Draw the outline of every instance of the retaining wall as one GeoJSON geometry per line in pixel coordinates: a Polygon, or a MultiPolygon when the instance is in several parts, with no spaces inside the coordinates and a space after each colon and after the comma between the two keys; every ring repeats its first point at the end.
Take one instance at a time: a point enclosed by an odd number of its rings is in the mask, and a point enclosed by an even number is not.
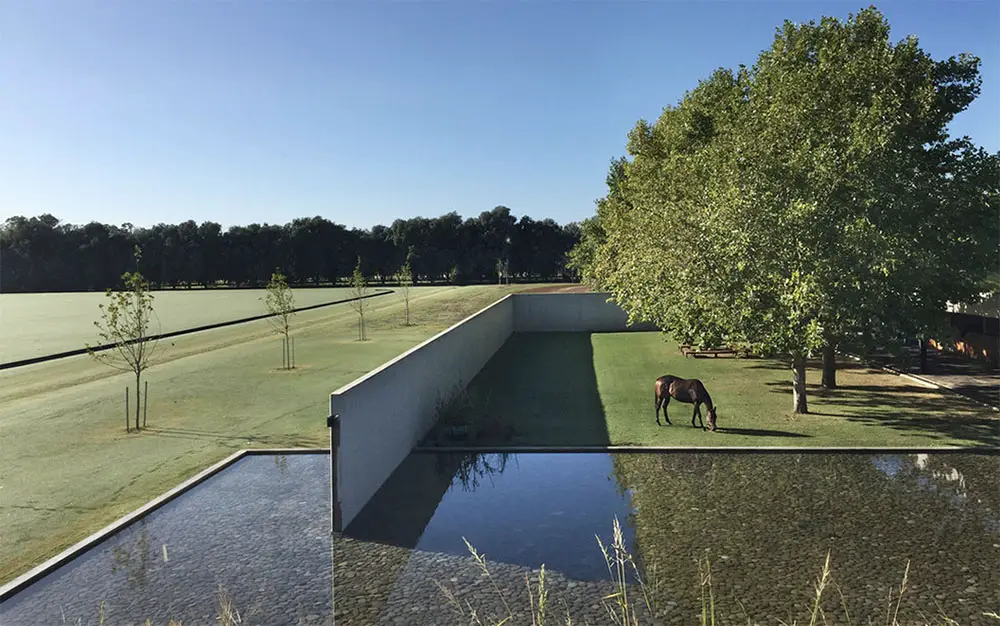
{"type": "Polygon", "coordinates": [[[333,458],[333,531],[339,532],[343,530],[431,427],[438,398],[447,399],[458,384],[463,389],[503,344],[514,330],[514,305],[510,295],[424,342],[361,378],[334,392],[330,399],[333,458]]]}
{"type": "Polygon", "coordinates": [[[464,389],[514,332],[565,332],[655,330],[651,325],[628,325],[626,313],[603,293],[510,294],[509,295],[333,393],[330,400],[331,454],[331,476],[334,532],[342,532],[434,424],[437,401],[447,399],[457,386],[464,389]]]}
{"type": "Polygon", "coordinates": [[[647,324],[628,325],[628,316],[617,304],[607,301],[610,296],[605,293],[582,293],[560,294],[530,293],[532,294],[515,294],[514,301],[515,330],[519,332],[606,332],[632,330],[656,330],[655,326],[647,324]]]}

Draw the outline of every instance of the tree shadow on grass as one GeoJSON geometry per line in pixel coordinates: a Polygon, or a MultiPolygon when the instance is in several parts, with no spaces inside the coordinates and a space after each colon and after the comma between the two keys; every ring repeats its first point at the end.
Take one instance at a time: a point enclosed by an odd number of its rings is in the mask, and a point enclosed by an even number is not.
{"type": "MultiPolygon", "coordinates": [[[[880,426],[914,435],[939,440],[943,443],[971,442],[975,444],[994,447],[1000,446],[1000,420],[984,413],[968,399],[945,392],[917,386],[886,387],[875,385],[846,385],[823,391],[819,385],[807,385],[807,397],[810,415],[844,419],[850,422],[880,426]]],[[[772,392],[791,395],[791,382],[768,382],[772,392]]]]}
{"type": "Polygon", "coordinates": [[[766,437],[780,437],[803,438],[811,437],[811,435],[775,430],[736,428],[720,427],[717,428],[716,433],[740,435],[766,437]]]}

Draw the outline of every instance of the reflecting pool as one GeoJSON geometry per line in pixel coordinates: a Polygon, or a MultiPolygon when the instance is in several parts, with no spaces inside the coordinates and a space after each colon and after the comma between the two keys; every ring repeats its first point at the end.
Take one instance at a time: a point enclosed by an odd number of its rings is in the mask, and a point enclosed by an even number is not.
{"type": "Polygon", "coordinates": [[[469,623],[449,597],[490,615],[527,615],[529,585],[537,585],[538,567],[545,564],[554,616],[570,611],[576,622],[607,623],[599,599],[612,589],[597,538],[610,543],[614,518],[621,520],[622,542],[651,586],[651,602],[662,623],[692,623],[700,611],[700,574],[709,566],[718,624],[807,620],[817,579],[829,552],[831,580],[822,604],[829,623],[853,623],[884,622],[889,592],[897,593],[909,562],[906,591],[900,604],[900,622],[932,621],[942,613],[962,624],[993,624],[982,612],[1000,610],[1000,456],[951,452],[916,454],[722,453],[675,452],[603,454],[410,454],[342,535],[331,540],[328,455],[248,456],[0,604],[0,624],[97,624],[102,600],[106,624],[217,623],[222,587],[247,624],[333,624],[374,624],[469,623]],[[486,557],[492,584],[471,558],[463,537],[486,557]]]}

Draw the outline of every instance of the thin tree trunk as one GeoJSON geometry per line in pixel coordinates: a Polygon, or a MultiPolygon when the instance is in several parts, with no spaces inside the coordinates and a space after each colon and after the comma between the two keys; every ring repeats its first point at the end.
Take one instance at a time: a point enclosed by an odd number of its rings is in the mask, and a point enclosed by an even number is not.
{"type": "Polygon", "coordinates": [[[127,433],[130,432],[130,424],[129,401],[129,389],[126,385],[125,403],[125,407],[126,429],[127,433]]]}
{"type": "Polygon", "coordinates": [[[823,349],[823,362],[822,385],[823,389],[832,389],[836,388],[836,362],[835,347],[831,341],[823,349]]]}
{"type": "Polygon", "coordinates": [[[140,381],[141,373],[137,371],[136,376],[136,399],[135,416],[136,430],[139,431],[140,429],[140,423],[139,419],[140,415],[140,381]]]}
{"type": "Polygon", "coordinates": [[[799,414],[808,413],[806,397],[806,363],[804,355],[798,354],[794,355],[792,367],[793,371],[793,412],[799,414]]]}
{"type": "Polygon", "coordinates": [[[143,428],[147,427],[146,426],[147,420],[148,398],[148,379],[144,384],[144,392],[142,409],[143,411],[143,428]]]}
{"type": "Polygon", "coordinates": [[[927,374],[927,342],[926,338],[920,338],[920,349],[919,374],[927,374]]]}

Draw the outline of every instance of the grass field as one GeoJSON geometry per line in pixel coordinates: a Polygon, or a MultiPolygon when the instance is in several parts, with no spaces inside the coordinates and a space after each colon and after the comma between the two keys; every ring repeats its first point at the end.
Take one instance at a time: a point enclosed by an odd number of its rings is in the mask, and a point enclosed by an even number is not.
{"type": "MultiPolygon", "coordinates": [[[[107,300],[102,292],[77,293],[0,294],[0,316],[5,330],[0,337],[0,362],[7,362],[84,348],[87,342],[99,343],[93,322],[100,317],[98,306],[107,300]]],[[[265,290],[223,289],[153,291],[154,305],[159,324],[154,324],[154,332],[170,332],[263,314],[267,311],[260,299],[265,295],[265,290]]],[[[296,306],[300,307],[331,302],[351,297],[349,288],[293,289],[296,306]]]]}
{"type": "Polygon", "coordinates": [[[412,327],[402,326],[402,297],[398,293],[370,300],[369,342],[356,342],[356,315],[348,303],[304,312],[293,318],[297,369],[281,371],[281,344],[264,320],[166,339],[161,363],[149,370],[149,428],[140,434],[124,433],[123,389],[134,380],[93,362],[86,354],[0,372],[0,581],[7,581],[241,447],[326,446],[329,393],[510,292],[531,287],[521,286],[427,287],[415,289],[411,296],[412,327]]]}
{"type": "Polygon", "coordinates": [[[719,358],[684,358],[673,342],[665,342],[658,332],[625,333],[551,333],[514,335],[469,386],[469,399],[476,410],[507,419],[520,433],[518,443],[529,445],[632,445],[697,446],[903,446],[1000,445],[1000,420],[997,413],[958,396],[850,362],[841,362],[837,390],[821,390],[819,362],[810,362],[807,377],[808,415],[791,414],[791,366],[775,360],[719,358]],[[672,401],[668,408],[672,426],[658,426],[655,421],[652,383],[663,373],[702,379],[718,408],[719,430],[714,433],[691,427],[692,405],[672,401]]]}

